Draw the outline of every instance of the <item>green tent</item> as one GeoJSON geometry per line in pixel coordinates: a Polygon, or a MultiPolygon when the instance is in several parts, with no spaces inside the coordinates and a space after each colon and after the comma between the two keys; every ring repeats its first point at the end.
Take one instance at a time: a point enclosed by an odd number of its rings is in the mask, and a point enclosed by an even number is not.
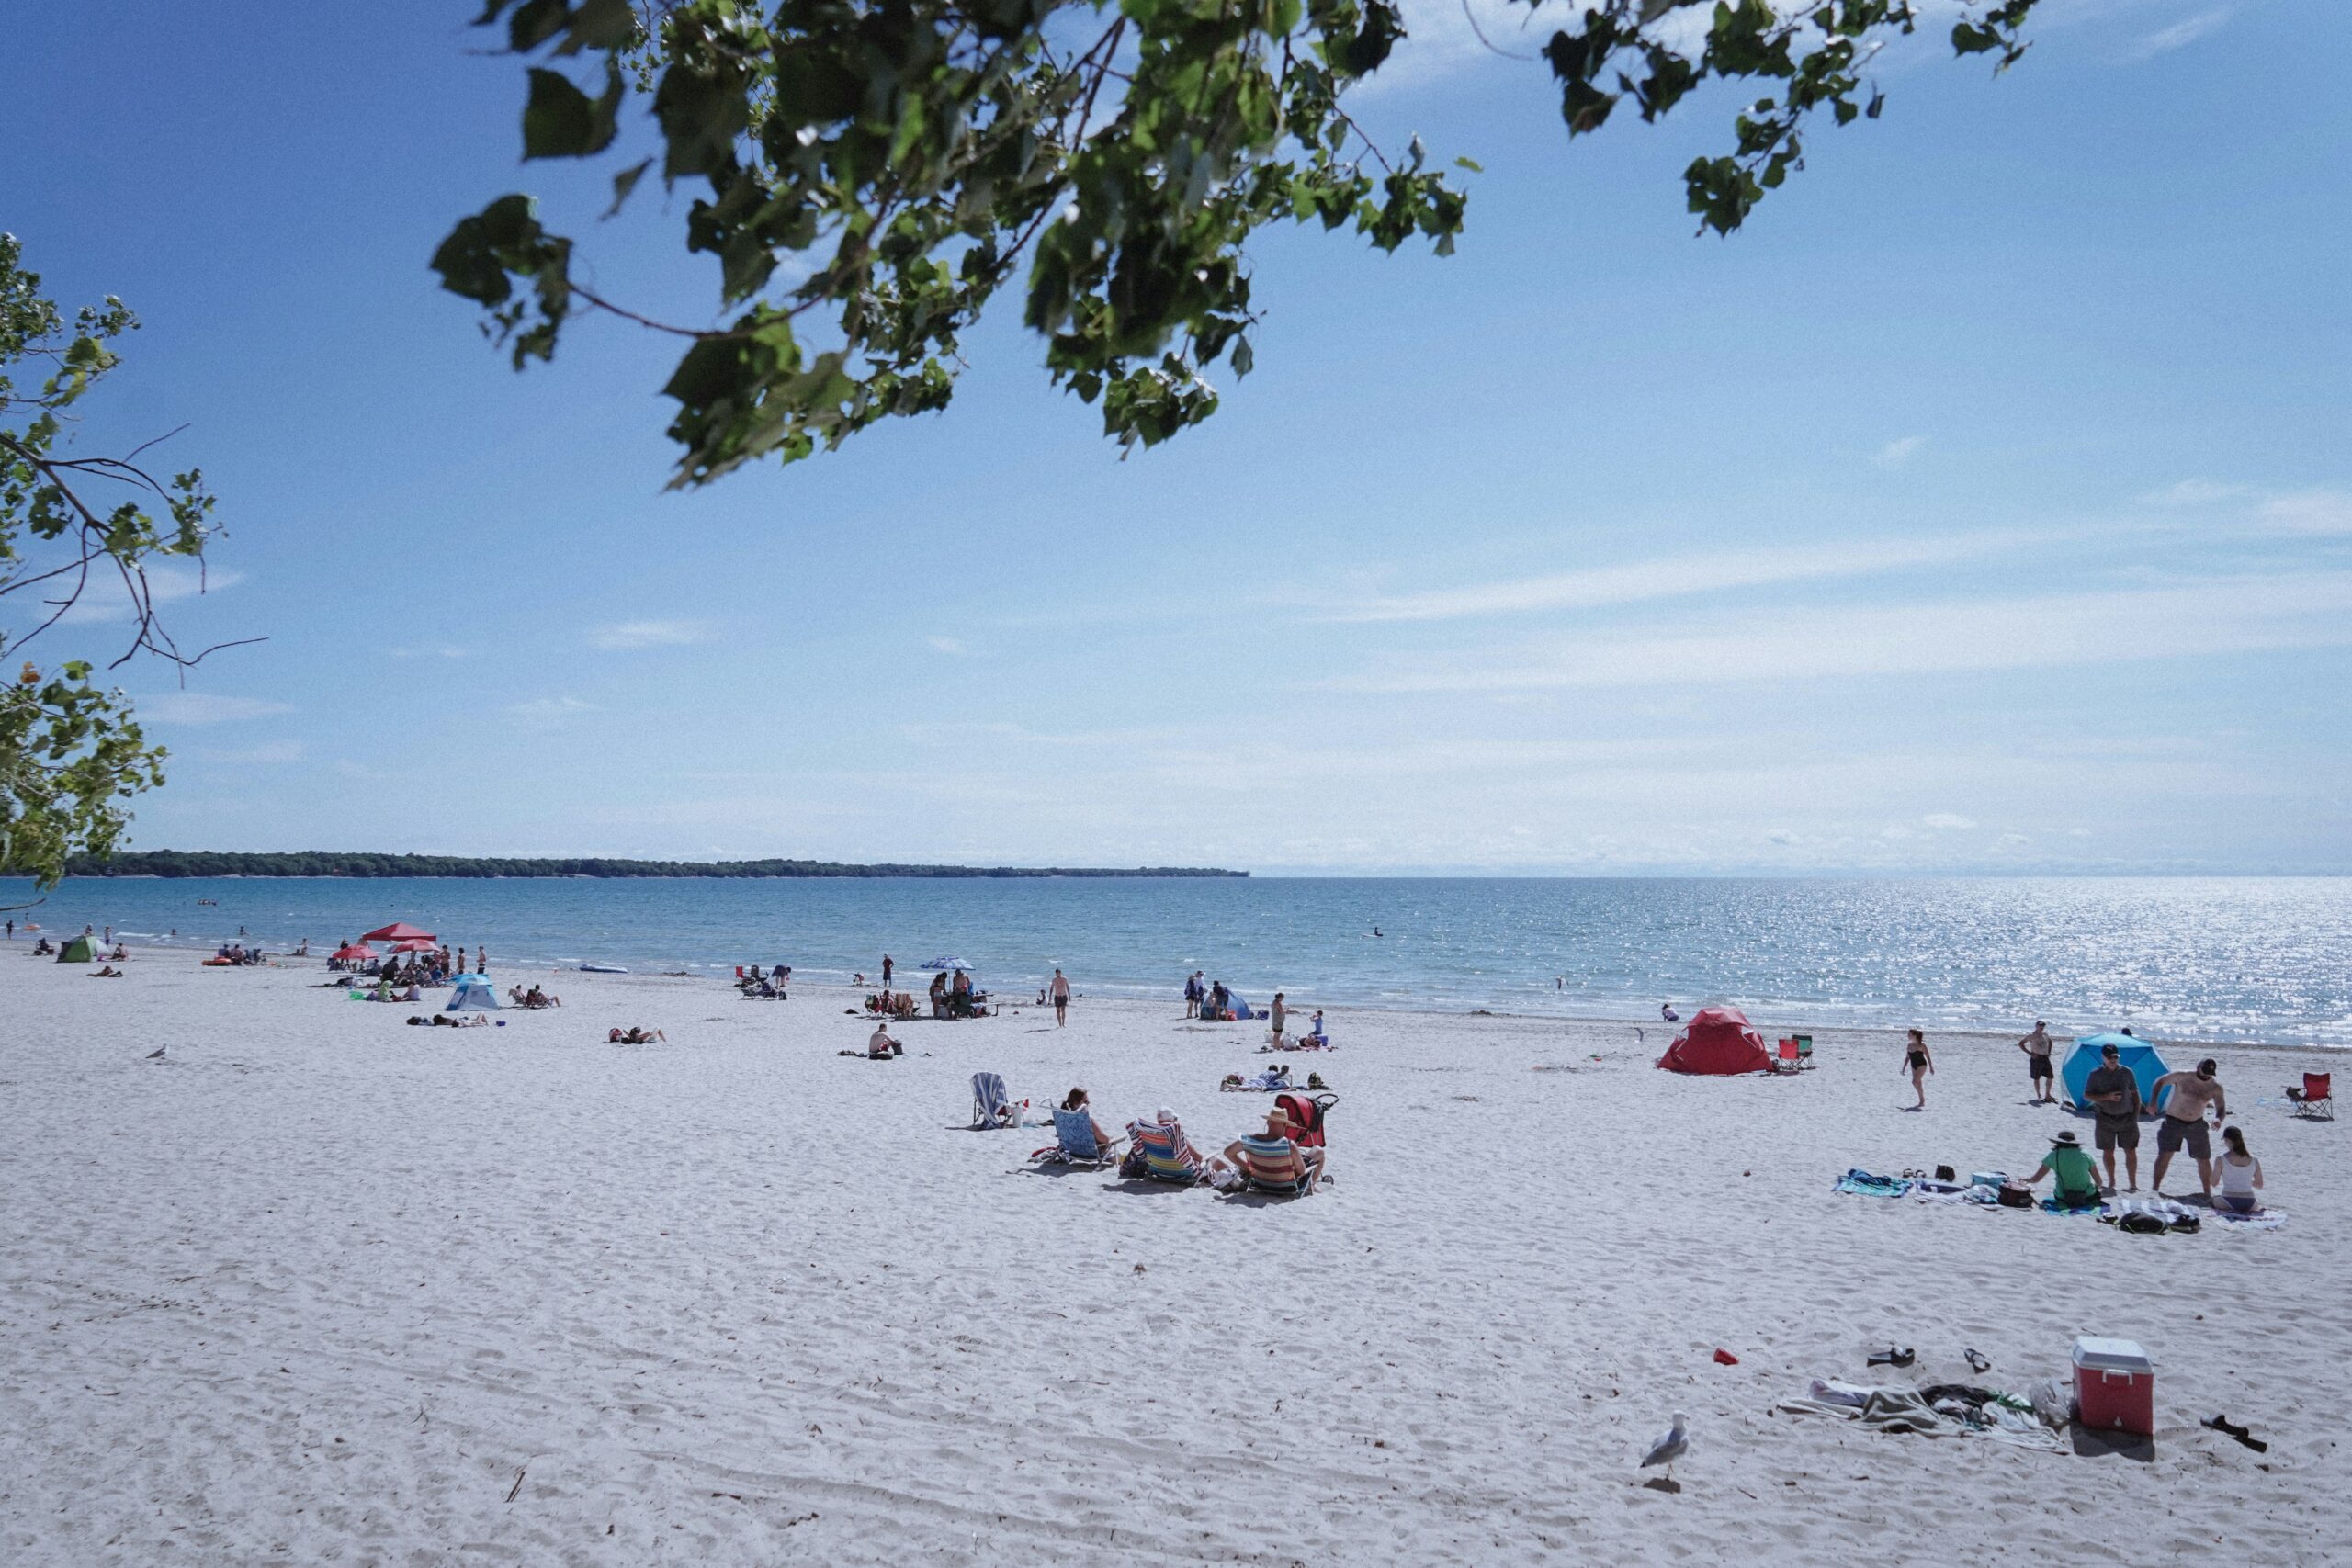
{"type": "Polygon", "coordinates": [[[60,954],[58,962],[85,964],[98,961],[100,955],[92,938],[85,934],[75,938],[65,945],[60,954]]]}

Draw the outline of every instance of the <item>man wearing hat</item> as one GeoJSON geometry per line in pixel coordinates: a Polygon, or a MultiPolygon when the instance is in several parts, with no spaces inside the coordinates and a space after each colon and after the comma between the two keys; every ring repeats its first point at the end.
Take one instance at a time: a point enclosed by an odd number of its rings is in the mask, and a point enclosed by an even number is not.
{"type": "Polygon", "coordinates": [[[2089,1155],[2083,1150],[2073,1130],[2059,1132],[2037,1172],[2026,1182],[2029,1187],[2037,1185],[2045,1177],[2055,1177],[2053,1198],[2061,1208],[2087,1208],[2097,1206],[2100,1201],[2097,1176],[2089,1155]]]}
{"type": "Polygon", "coordinates": [[[1270,1158],[1279,1160],[1287,1153],[1295,1153],[1309,1192],[1313,1191],[1324,1172],[1325,1150],[1299,1146],[1291,1140],[1296,1125],[1278,1104],[1268,1110],[1263,1134],[1237,1140],[1223,1152],[1226,1159],[1247,1176],[1262,1168],[1270,1158]]]}
{"type": "Polygon", "coordinates": [[[2137,1081],[2129,1068],[2120,1066],[2119,1047],[2110,1043],[2102,1047],[2102,1065],[2088,1075],[2084,1096],[2097,1115],[2096,1143],[2104,1158],[2108,1190],[2115,1190],[2115,1150],[2123,1149],[2130,1191],[2137,1191],[2137,1154],[2141,1101],[2137,1081]]]}

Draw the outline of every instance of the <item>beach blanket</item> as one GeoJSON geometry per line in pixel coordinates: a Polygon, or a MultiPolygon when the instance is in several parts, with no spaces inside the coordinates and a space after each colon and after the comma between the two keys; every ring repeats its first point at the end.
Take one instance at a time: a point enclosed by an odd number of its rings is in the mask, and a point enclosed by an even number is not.
{"type": "Polygon", "coordinates": [[[1902,1197],[1910,1190],[1911,1182],[1899,1178],[1876,1176],[1857,1168],[1849,1169],[1837,1183],[1834,1190],[1846,1194],[1889,1198],[1902,1197]]]}
{"type": "Polygon", "coordinates": [[[1283,1072],[1268,1071],[1237,1083],[1225,1083],[1220,1086],[1224,1090],[1237,1092],[1276,1092],[1292,1090],[1299,1086],[1283,1072]]]}
{"type": "Polygon", "coordinates": [[[2278,1228],[2285,1224],[2288,1216],[2285,1213],[2267,1206],[2255,1214],[2238,1214],[2217,1209],[2209,1213],[2206,1217],[2217,1222],[2225,1229],[2266,1230],[2278,1228]]]}
{"type": "Polygon", "coordinates": [[[1867,1388],[1815,1379],[1809,1395],[1782,1400],[1780,1410],[1853,1420],[1875,1431],[1931,1437],[1984,1436],[2018,1447],[2065,1452],[2065,1444],[2032,1413],[2030,1404],[2021,1396],[1991,1390],[1944,1388],[1926,1390],[1899,1386],[1867,1388]]]}

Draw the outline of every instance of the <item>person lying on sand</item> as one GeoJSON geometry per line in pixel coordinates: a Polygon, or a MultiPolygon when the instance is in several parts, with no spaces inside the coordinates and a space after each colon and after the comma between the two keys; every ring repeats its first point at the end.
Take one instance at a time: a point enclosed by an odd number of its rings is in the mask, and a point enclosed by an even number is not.
{"type": "Polygon", "coordinates": [[[649,1031],[639,1026],[633,1026],[626,1030],[616,1028],[609,1032],[608,1040],[612,1043],[637,1044],[655,1043],[666,1043],[666,1035],[659,1029],[649,1031]]]}
{"type": "Polygon", "coordinates": [[[124,977],[123,972],[112,966],[112,964],[107,964],[93,974],[88,977],[124,977]]]}

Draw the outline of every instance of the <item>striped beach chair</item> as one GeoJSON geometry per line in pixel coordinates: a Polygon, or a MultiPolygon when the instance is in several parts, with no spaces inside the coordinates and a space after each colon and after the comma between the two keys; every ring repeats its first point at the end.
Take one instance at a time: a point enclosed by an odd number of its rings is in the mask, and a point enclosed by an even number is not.
{"type": "Polygon", "coordinates": [[[1288,1139],[1250,1135],[1239,1139],[1239,1160],[1244,1184],[1249,1190],[1281,1196],[1303,1195],[1308,1190],[1308,1173],[1297,1145],[1288,1139]]]}
{"type": "Polygon", "coordinates": [[[976,1130],[1018,1126],[1020,1111],[1010,1100],[1009,1092],[1001,1077],[992,1071],[974,1074],[972,1080],[973,1111],[972,1127],[976,1130]]]}
{"type": "Polygon", "coordinates": [[[1145,1176],[1149,1179],[1189,1185],[1198,1181],[1202,1174],[1202,1161],[1186,1138],[1180,1124],[1136,1122],[1130,1128],[1135,1149],[1145,1157],[1145,1176]]]}

